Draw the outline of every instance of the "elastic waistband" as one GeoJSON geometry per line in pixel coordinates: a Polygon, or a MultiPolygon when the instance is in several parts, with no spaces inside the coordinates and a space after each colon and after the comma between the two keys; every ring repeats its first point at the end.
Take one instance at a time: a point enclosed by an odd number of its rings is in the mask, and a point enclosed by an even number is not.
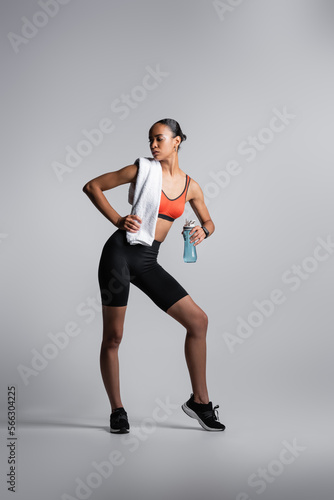
{"type": "Polygon", "coordinates": [[[124,243],[128,246],[137,247],[150,248],[154,250],[154,251],[158,251],[162,242],[159,241],[154,239],[151,246],[147,245],[140,244],[132,245],[129,244],[126,238],[126,231],[119,229],[117,229],[114,234],[116,233],[120,234],[120,236],[123,240],[124,243]]]}
{"type": "Polygon", "coordinates": [[[152,243],[152,248],[156,250],[159,250],[159,248],[162,242],[159,241],[154,239],[152,243]]]}

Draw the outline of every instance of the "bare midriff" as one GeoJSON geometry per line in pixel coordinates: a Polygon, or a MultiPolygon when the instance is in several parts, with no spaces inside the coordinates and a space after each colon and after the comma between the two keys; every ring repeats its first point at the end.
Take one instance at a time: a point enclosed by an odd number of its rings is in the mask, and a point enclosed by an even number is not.
{"type": "MultiPolygon", "coordinates": [[[[154,239],[160,242],[163,242],[167,235],[174,221],[170,221],[162,218],[157,218],[155,233],[155,237],[154,239]]],[[[190,195],[190,189],[189,191],[186,195],[185,204],[191,198],[190,195]]],[[[191,190],[191,186],[190,184],[190,188],[191,190]]]]}
{"type": "Polygon", "coordinates": [[[156,224],[155,234],[155,238],[154,239],[160,242],[163,242],[167,235],[173,223],[174,222],[170,221],[164,219],[158,218],[156,224]]]}

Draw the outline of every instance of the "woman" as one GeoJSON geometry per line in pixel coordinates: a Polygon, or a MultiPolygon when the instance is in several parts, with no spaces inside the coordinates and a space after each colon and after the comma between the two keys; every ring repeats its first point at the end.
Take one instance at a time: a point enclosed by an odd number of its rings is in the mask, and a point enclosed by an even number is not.
{"type": "Polygon", "coordinates": [[[98,209],[108,220],[118,228],[110,237],[104,245],[99,263],[98,276],[101,295],[103,322],[103,338],[101,347],[100,362],[102,377],[111,404],[110,431],[120,433],[129,432],[129,424],[120,393],[118,351],[122,336],[130,283],[134,284],[150,297],[161,309],[180,323],[186,328],[185,355],[193,391],[189,400],[181,408],[191,417],[197,419],[204,429],[211,431],[223,431],[226,427],[219,422],[216,409],[209,400],[206,382],[206,336],[208,320],[207,315],[193,300],[183,287],[156,262],[160,244],[164,241],[175,218],[181,216],[184,210],[184,205],[188,201],[202,225],[195,226],[190,233],[193,244],[197,245],[214,232],[215,227],[208,212],[200,186],[179,168],[178,153],[180,145],[186,138],[177,121],[170,119],[163,119],[153,124],[149,132],[149,143],[153,158],[160,163],[162,171],[162,190],[158,217],[156,222],[154,240],[151,246],[140,244],[129,245],[125,232],[136,233],[143,221],[136,214],[120,216],[107,200],[102,191],[127,183],[135,183],[139,166],[135,163],[95,178],[86,183],[83,190],[98,209]]]}

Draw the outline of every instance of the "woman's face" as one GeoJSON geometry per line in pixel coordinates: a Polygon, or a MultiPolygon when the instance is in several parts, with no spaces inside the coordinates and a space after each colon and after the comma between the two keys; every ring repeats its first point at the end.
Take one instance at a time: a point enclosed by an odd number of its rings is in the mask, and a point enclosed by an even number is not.
{"type": "Polygon", "coordinates": [[[156,123],[151,129],[149,133],[149,141],[150,147],[153,157],[159,161],[165,159],[170,158],[178,152],[174,150],[176,149],[177,151],[180,141],[179,135],[174,138],[172,132],[168,126],[160,123],[156,123]]]}

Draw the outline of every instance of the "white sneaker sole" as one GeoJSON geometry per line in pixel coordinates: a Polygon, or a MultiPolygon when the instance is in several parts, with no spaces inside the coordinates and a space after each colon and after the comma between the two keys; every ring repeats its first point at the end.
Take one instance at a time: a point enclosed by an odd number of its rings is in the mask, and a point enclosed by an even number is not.
{"type": "Polygon", "coordinates": [[[208,431],[219,432],[223,431],[225,429],[217,429],[209,427],[204,423],[192,409],[188,407],[186,403],[185,403],[181,406],[183,410],[189,417],[196,419],[203,428],[208,431]]]}
{"type": "Polygon", "coordinates": [[[113,433],[117,433],[122,434],[129,433],[129,430],[124,428],[118,429],[111,429],[110,427],[110,432],[113,433]]]}

